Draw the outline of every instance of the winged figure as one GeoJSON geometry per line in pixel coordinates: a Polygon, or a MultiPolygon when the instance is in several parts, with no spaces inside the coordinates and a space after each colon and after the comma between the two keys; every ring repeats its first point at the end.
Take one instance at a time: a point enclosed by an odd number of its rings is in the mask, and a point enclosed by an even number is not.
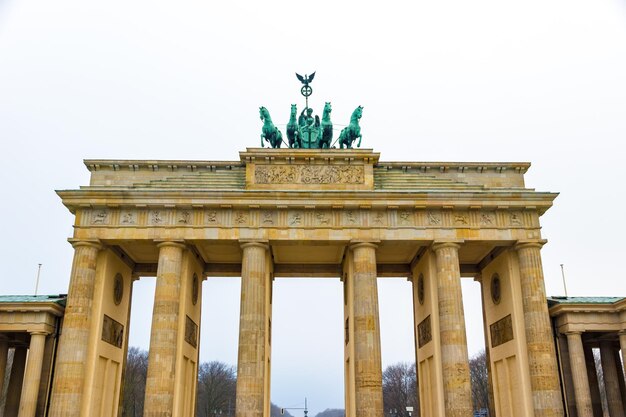
{"type": "Polygon", "coordinates": [[[313,72],[309,77],[306,73],[304,77],[297,73],[296,74],[297,77],[305,86],[309,84],[313,81],[315,74],[315,72],[313,72]]]}

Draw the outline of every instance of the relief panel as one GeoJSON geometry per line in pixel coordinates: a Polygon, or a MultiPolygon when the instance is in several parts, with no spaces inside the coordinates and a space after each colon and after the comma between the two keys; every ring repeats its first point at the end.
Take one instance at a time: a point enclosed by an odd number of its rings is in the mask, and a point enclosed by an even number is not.
{"type": "Polygon", "coordinates": [[[360,165],[348,165],[344,166],[338,165],[255,165],[254,178],[256,184],[364,184],[364,167],[360,165]]]}

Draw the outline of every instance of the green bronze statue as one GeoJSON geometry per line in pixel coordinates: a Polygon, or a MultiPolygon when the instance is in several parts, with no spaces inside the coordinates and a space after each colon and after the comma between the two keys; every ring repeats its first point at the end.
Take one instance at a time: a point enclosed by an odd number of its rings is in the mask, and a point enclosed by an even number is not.
{"type": "Polygon", "coordinates": [[[320,120],[318,116],[313,116],[313,110],[308,107],[302,111],[298,120],[300,143],[302,148],[309,149],[314,149],[319,148],[320,124],[320,120]]]}
{"type": "Polygon", "coordinates": [[[330,119],[330,114],[332,110],[330,102],[326,102],[324,107],[323,112],[320,129],[321,131],[321,137],[319,141],[319,148],[330,148],[333,136],[333,125],[330,119]]]}
{"type": "Polygon", "coordinates": [[[297,112],[297,107],[294,103],[291,106],[290,118],[286,126],[286,132],[288,140],[288,144],[290,148],[302,148],[301,144],[299,126],[296,118],[297,112]]]}
{"type": "Polygon", "coordinates": [[[360,147],[362,137],[359,124],[359,121],[362,115],[363,106],[358,106],[353,112],[350,120],[350,124],[341,131],[338,141],[342,150],[345,144],[345,148],[351,148],[354,141],[358,138],[359,140],[357,147],[360,147]]]}
{"type": "Polygon", "coordinates": [[[263,122],[261,137],[261,144],[264,148],[264,140],[270,143],[272,148],[280,148],[282,144],[282,134],[278,128],[274,125],[271,119],[270,115],[268,111],[265,107],[259,107],[260,114],[260,118],[263,122]]]}

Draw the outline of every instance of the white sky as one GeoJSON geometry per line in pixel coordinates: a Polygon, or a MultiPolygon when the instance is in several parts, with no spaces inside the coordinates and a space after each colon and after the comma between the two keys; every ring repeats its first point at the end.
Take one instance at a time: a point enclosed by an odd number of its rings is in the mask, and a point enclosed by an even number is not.
{"type": "MultiPolygon", "coordinates": [[[[442,161],[530,161],[534,165],[526,176],[529,188],[561,192],[553,208],[542,217],[543,235],[551,241],[543,250],[547,292],[554,296],[563,294],[559,263],[565,264],[569,295],[626,295],[626,283],[620,260],[624,254],[624,144],[626,133],[626,0],[434,1],[408,2],[298,2],[20,1],[0,0],[0,174],[3,187],[0,294],[32,294],[38,263],[43,263],[40,293],[66,293],[73,250],[64,240],[72,234],[72,218],[53,191],[88,184],[88,173],[80,161],[84,158],[191,159],[236,160],[241,149],[259,146],[258,106],[266,105],[276,123],[286,123],[291,102],[303,106],[294,72],[317,72],[311,104],[319,114],[325,101],[332,101],[334,124],[346,124],[354,107],[363,105],[363,145],[381,152],[381,160],[442,161]]],[[[275,281],[274,341],[272,399],[283,406],[299,404],[305,395],[309,397],[313,415],[325,407],[343,407],[341,288],[336,280],[275,281]]],[[[239,279],[216,279],[204,284],[202,359],[236,363],[239,279]]],[[[379,282],[384,364],[413,360],[409,284],[401,280],[379,282]]],[[[144,279],[135,288],[132,343],[147,347],[153,280],[144,279]]],[[[473,353],[482,346],[477,285],[466,281],[469,350],[473,353]]]]}

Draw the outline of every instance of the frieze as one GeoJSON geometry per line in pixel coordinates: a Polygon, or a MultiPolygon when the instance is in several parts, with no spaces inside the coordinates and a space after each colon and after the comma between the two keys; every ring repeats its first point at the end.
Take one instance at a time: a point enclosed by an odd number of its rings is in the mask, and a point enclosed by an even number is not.
{"type": "Polygon", "coordinates": [[[510,211],[506,209],[490,210],[479,209],[459,210],[444,207],[443,209],[390,207],[386,209],[366,207],[366,209],[353,207],[317,208],[313,205],[302,208],[289,208],[285,207],[271,208],[235,208],[227,207],[198,209],[188,208],[151,208],[87,209],[79,222],[86,227],[108,227],[112,226],[131,227],[192,227],[197,226],[216,227],[275,228],[334,228],[339,227],[362,228],[424,228],[428,229],[439,228],[452,229],[456,228],[513,229],[537,227],[539,215],[533,210],[518,210],[510,211]]]}
{"type": "Polygon", "coordinates": [[[256,165],[254,173],[255,183],[260,184],[363,184],[365,180],[364,167],[360,165],[333,166],[319,165],[256,165]]]}

